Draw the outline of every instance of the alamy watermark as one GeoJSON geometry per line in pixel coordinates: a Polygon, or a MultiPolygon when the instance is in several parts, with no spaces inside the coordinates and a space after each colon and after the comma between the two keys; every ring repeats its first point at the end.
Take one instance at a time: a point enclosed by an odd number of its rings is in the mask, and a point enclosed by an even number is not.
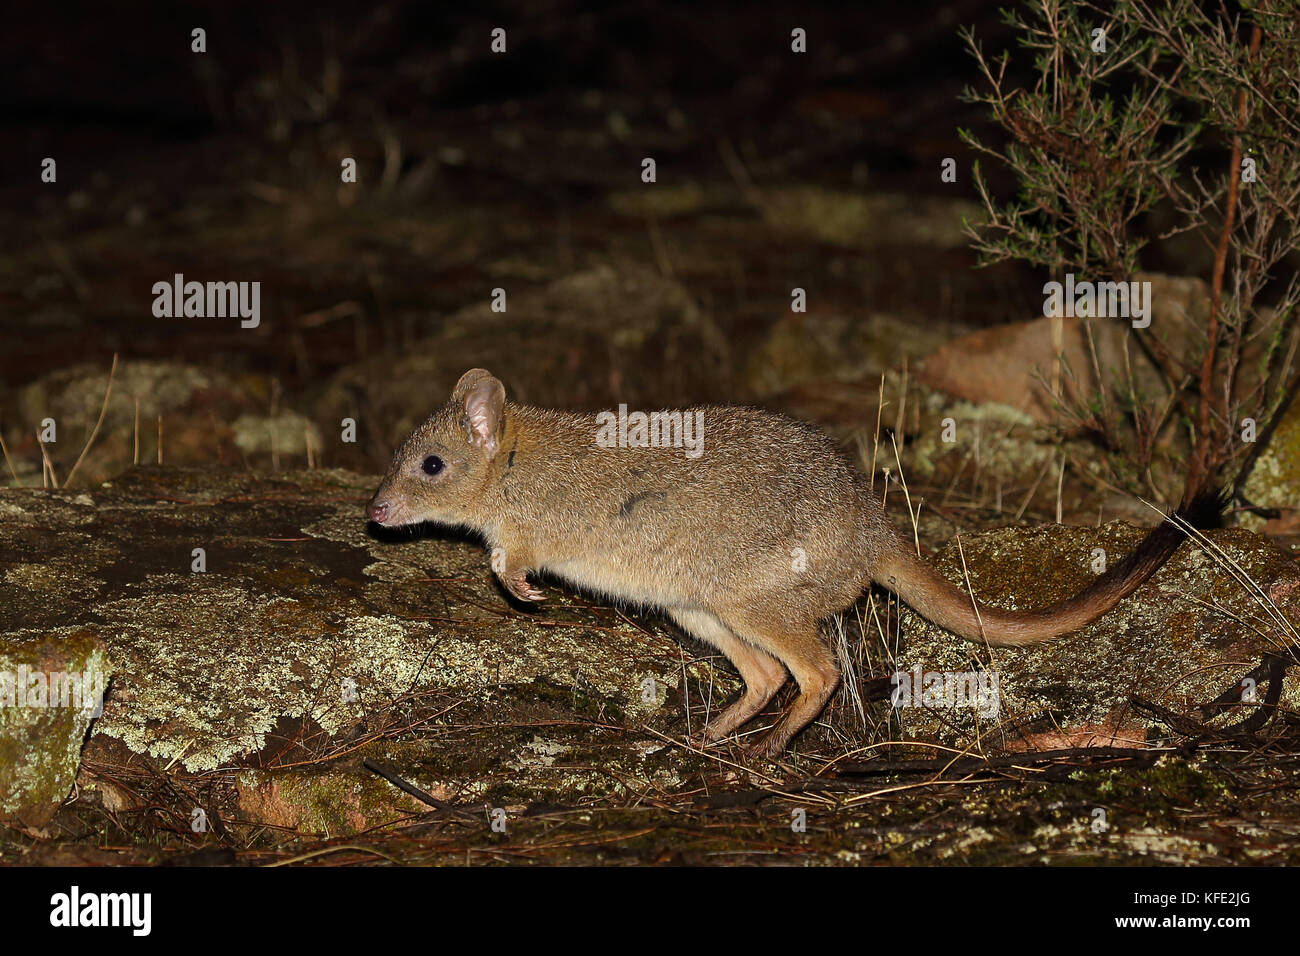
{"type": "Polygon", "coordinates": [[[74,708],[89,712],[94,716],[100,716],[106,683],[103,671],[68,672],[33,669],[24,664],[15,671],[0,671],[0,707],[13,708],[74,708]]]}
{"type": "Polygon", "coordinates": [[[897,709],[905,707],[922,707],[931,709],[964,707],[975,710],[982,718],[990,720],[996,718],[1000,710],[999,678],[996,673],[981,671],[954,672],[946,671],[924,671],[918,664],[911,672],[903,671],[896,672],[891,679],[894,689],[891,696],[892,705],[897,709]]]}
{"type": "Polygon", "coordinates": [[[152,894],[148,892],[95,893],[81,891],[79,886],[73,884],[68,892],[53,894],[50,899],[51,912],[49,918],[50,925],[57,928],[96,927],[116,927],[129,928],[136,937],[151,935],[152,894]]]}
{"type": "Polygon", "coordinates": [[[159,281],[153,285],[152,291],[155,297],[152,309],[154,317],[165,318],[198,317],[203,318],[239,317],[241,327],[248,329],[257,328],[260,323],[260,281],[244,281],[210,282],[185,281],[183,274],[177,272],[171,282],[159,281]]]}
{"type": "Polygon", "coordinates": [[[1042,286],[1045,297],[1043,312],[1044,317],[1117,318],[1129,318],[1133,328],[1147,328],[1151,322],[1151,285],[1150,281],[1114,282],[1076,282],[1074,273],[1067,273],[1064,283],[1051,281],[1042,286]]]}
{"type": "Polygon", "coordinates": [[[617,411],[602,411],[596,417],[599,427],[595,440],[596,445],[607,448],[619,447],[624,448],[682,448],[687,459],[698,459],[703,452],[704,434],[704,413],[703,409],[645,412],[637,411],[629,412],[627,404],[620,404],[617,411]]]}

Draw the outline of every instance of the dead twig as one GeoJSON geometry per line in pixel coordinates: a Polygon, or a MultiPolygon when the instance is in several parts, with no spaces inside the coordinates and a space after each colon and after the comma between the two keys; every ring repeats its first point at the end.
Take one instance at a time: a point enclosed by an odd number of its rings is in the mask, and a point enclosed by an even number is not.
{"type": "Polygon", "coordinates": [[[105,395],[97,421],[80,454],[64,483],[65,487],[69,486],[79,467],[96,437],[104,419],[112,389],[114,377],[118,361],[118,354],[114,353],[107,384],[105,395]]]}
{"type": "Polygon", "coordinates": [[[452,813],[478,821],[478,813],[469,811],[457,806],[437,800],[424,791],[400,777],[393,771],[381,765],[370,758],[366,758],[362,762],[365,768],[385,779],[399,789],[423,803],[438,810],[452,813]]]}

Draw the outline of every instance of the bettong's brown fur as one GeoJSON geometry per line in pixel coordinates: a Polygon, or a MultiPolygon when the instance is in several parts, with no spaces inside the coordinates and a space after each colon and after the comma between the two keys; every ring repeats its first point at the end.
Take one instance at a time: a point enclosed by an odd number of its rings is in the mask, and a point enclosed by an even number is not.
{"type": "Polygon", "coordinates": [[[502,383],[485,370],[474,368],[461,377],[449,401],[405,439],[366,511],[371,519],[388,527],[427,521],[480,531],[492,552],[492,566],[505,589],[521,601],[542,600],[528,572],[544,572],[613,599],[663,611],[688,633],[717,648],[731,660],[746,684],[742,697],[705,726],[698,743],[718,742],[759,713],[792,675],[801,692],[774,728],[751,750],[766,757],[782,753],[792,737],[819,714],[838,685],[840,671],[819,630],[823,620],[853,604],[873,581],[891,589],[923,616],[967,639],[994,645],[1028,645],[1076,630],[1104,613],[1143,583],[1176,549],[1184,534],[1169,520],[1150,533],[1135,552],[1074,597],[1046,609],[1013,613],[978,603],[929,567],[901,537],[869,489],[866,479],[821,432],[792,419],[748,407],[704,407],[703,454],[694,460],[675,447],[608,447],[597,443],[597,417],[509,404],[502,383]]]}

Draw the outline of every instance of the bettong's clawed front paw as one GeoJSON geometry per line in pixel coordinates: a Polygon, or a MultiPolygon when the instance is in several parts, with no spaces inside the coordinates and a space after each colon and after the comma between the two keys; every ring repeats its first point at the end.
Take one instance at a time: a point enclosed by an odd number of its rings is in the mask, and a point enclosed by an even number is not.
{"type": "Polygon", "coordinates": [[[520,569],[515,571],[499,574],[499,579],[506,590],[517,599],[524,602],[534,603],[544,600],[544,593],[538,588],[529,583],[527,579],[527,569],[520,569]]]}

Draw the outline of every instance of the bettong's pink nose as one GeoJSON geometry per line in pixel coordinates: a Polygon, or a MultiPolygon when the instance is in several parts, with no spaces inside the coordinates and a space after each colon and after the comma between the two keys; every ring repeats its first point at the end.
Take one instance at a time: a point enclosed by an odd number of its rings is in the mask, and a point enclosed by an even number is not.
{"type": "Polygon", "coordinates": [[[388,514],[389,508],[387,502],[376,502],[372,501],[367,507],[366,512],[369,518],[376,523],[383,524],[388,514]]]}

